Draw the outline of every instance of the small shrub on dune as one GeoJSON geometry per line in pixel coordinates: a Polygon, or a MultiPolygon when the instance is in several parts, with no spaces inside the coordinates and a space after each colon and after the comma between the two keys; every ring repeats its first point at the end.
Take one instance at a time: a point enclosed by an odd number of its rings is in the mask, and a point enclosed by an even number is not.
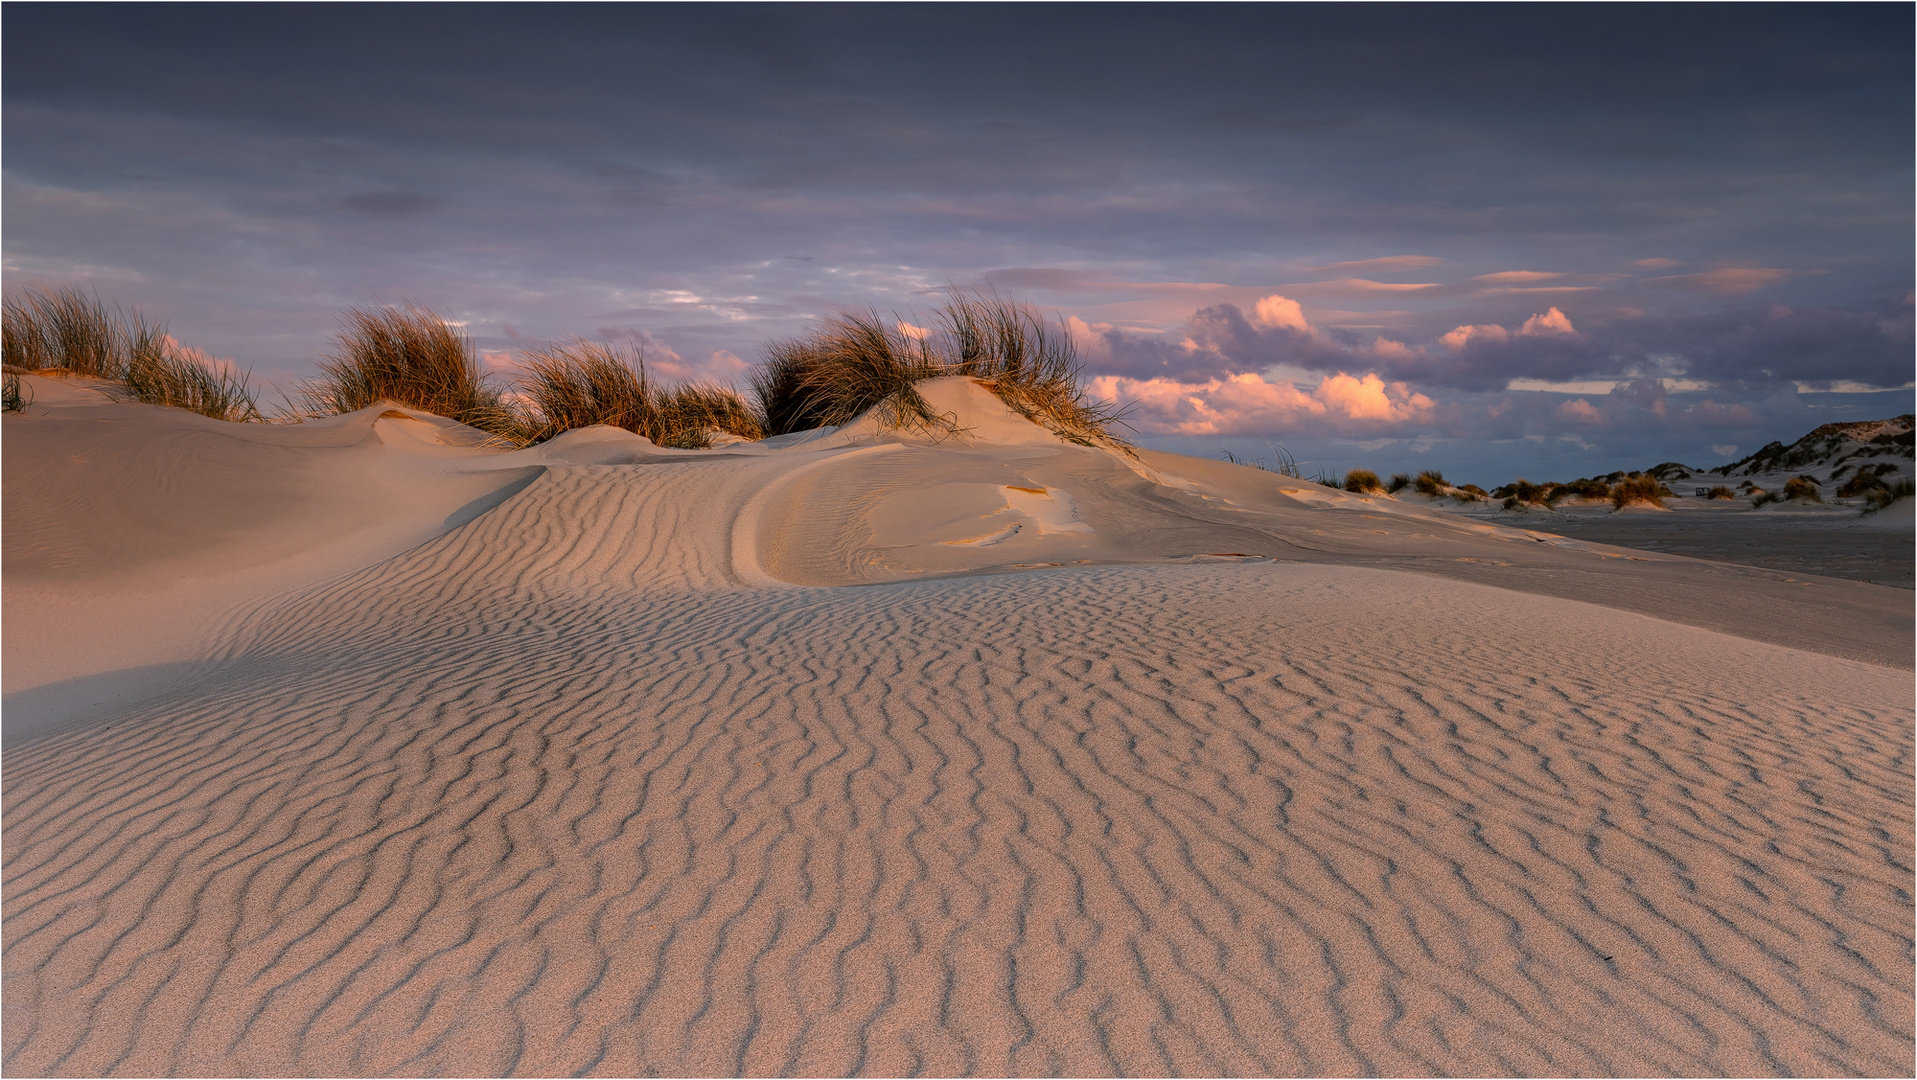
{"type": "Polygon", "coordinates": [[[1880,477],[1874,472],[1868,469],[1859,469],[1858,472],[1837,489],[1836,495],[1840,498],[1847,498],[1867,495],[1872,491],[1886,486],[1880,477]]]}
{"type": "Polygon", "coordinates": [[[1343,489],[1349,492],[1361,494],[1385,493],[1384,485],[1375,472],[1363,469],[1354,469],[1347,473],[1343,479],[1343,489]]]}
{"type": "Polygon", "coordinates": [[[1819,488],[1814,479],[1804,476],[1790,478],[1786,483],[1783,495],[1784,499],[1793,501],[1823,503],[1819,488]]]}
{"type": "Polygon", "coordinates": [[[1654,477],[1641,472],[1624,478],[1611,488],[1611,497],[1614,508],[1621,509],[1633,505],[1645,505],[1663,508],[1662,497],[1670,492],[1654,477]]]}
{"type": "Polygon", "coordinates": [[[951,420],[937,415],[914,387],[917,382],[943,376],[968,376],[986,384],[1008,407],[1069,442],[1130,450],[1111,430],[1119,416],[1109,405],[1086,397],[1079,383],[1079,370],[1069,332],[1049,327],[1027,306],[990,297],[956,294],[939,308],[933,331],[909,336],[895,319],[888,322],[872,311],[833,315],[811,336],[772,343],[753,387],[767,434],[777,435],[828,425],[842,425],[873,409],[883,425],[936,434],[952,433],[951,420]]]}
{"type": "Polygon", "coordinates": [[[1393,475],[1386,487],[1386,493],[1395,495],[1399,491],[1411,485],[1412,479],[1408,474],[1400,473],[1393,475]]]}
{"type": "Polygon", "coordinates": [[[1735,492],[1727,486],[1719,485],[1710,488],[1705,498],[1712,500],[1731,500],[1735,498],[1735,492]]]}
{"type": "Polygon", "coordinates": [[[1451,492],[1452,497],[1461,503],[1475,503],[1483,500],[1489,495],[1485,490],[1474,484],[1466,484],[1454,488],[1451,492]]]}
{"type": "Polygon", "coordinates": [[[1426,470],[1420,472],[1412,482],[1412,487],[1417,493],[1431,497],[1439,497],[1445,495],[1449,487],[1440,471],[1426,470]]]}
{"type": "Polygon", "coordinates": [[[1887,508],[1899,499],[1910,498],[1917,495],[1917,484],[1910,479],[1904,479],[1893,485],[1881,486],[1866,493],[1865,497],[1870,506],[1866,513],[1871,513],[1887,508]]]}
{"type": "Polygon", "coordinates": [[[1552,506],[1571,491],[1567,486],[1553,483],[1534,484],[1520,477],[1511,483],[1500,487],[1490,494],[1503,500],[1502,504],[1505,510],[1522,510],[1534,506],[1552,506]]]}
{"type": "Polygon", "coordinates": [[[471,341],[427,308],[409,306],[348,310],[344,327],[336,334],[334,352],[321,362],[322,376],[299,387],[294,412],[296,419],[354,412],[384,399],[463,423],[515,444],[527,441],[524,421],[505,401],[482,370],[471,341]]]}

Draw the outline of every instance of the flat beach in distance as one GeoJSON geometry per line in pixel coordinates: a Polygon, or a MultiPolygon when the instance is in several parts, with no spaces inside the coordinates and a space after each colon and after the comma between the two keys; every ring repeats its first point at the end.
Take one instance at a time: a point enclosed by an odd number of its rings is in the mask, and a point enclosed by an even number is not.
{"type": "MultiPolygon", "coordinates": [[[[691,451],[597,425],[516,450],[445,418],[387,403],[300,425],[242,424],[105,397],[86,379],[22,375],[32,404],[4,418],[4,1069],[6,1076],[868,1074],[1909,1075],[1913,1074],[1913,592],[1898,584],[1621,544],[1643,515],[1467,513],[1199,458],[1065,442],[962,376],[918,384],[958,434],[915,434],[873,420],[691,451]]],[[[1745,510],[1680,507],[1655,526],[1688,535],[1745,510]]],[[[1909,498],[1879,523],[1909,545],[1909,498]]]]}

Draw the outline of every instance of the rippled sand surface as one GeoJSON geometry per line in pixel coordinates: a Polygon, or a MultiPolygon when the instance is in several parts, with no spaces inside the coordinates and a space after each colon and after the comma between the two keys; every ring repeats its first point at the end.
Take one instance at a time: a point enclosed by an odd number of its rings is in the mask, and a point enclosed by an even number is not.
{"type": "MultiPolygon", "coordinates": [[[[258,598],[219,621],[197,674],[8,739],[5,758],[5,1068],[8,1075],[307,1074],[1355,1074],[1911,1074],[1912,1070],[1912,686],[1909,672],[1562,597],[1424,572],[1188,549],[1130,566],[1065,557],[1128,527],[1081,478],[1028,475],[1019,490],[1069,482],[1090,530],[1038,537],[1060,566],[909,578],[862,534],[795,511],[821,473],[748,457],[668,465],[558,465],[437,537],[348,572],[258,598]],[[858,587],[790,584],[833,567],[879,580],[858,587]]],[[[844,467],[906,461],[907,449],[845,452],[844,467]]],[[[1551,547],[1484,536],[1484,552],[1551,547]]]]}

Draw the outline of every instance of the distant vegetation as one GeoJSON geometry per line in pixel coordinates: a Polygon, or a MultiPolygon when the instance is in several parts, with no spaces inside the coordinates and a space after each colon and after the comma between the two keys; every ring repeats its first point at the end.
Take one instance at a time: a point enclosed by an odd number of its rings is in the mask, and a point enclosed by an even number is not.
{"type": "Polygon", "coordinates": [[[1348,472],[1343,479],[1343,486],[1345,491],[1361,494],[1385,493],[1385,486],[1374,471],[1362,469],[1355,469],[1348,472]]]}
{"type": "Polygon", "coordinates": [[[223,421],[256,421],[263,418],[244,374],[219,368],[171,343],[162,325],[150,323],[138,313],[106,308],[99,300],[74,288],[51,290],[26,289],[4,299],[4,316],[0,320],[0,348],[8,375],[7,411],[23,409],[18,377],[21,373],[68,374],[119,384],[128,397],[147,403],[180,407],[223,421]]]}
{"type": "Polygon", "coordinates": [[[1611,487],[1611,498],[1614,508],[1621,509],[1633,505],[1646,505],[1663,508],[1663,498],[1672,495],[1671,490],[1663,485],[1656,477],[1648,473],[1638,473],[1625,477],[1611,487]]]}

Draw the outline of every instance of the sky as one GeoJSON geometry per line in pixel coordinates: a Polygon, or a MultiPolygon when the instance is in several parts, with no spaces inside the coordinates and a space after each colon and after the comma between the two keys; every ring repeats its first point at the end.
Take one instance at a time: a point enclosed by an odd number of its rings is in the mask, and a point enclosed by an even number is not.
{"type": "Polygon", "coordinates": [[[1913,7],[1909,5],[831,5],[8,5],[0,13],[0,262],[6,290],[75,284],[166,323],[176,339],[281,390],[312,374],[349,307],[417,303],[464,327],[493,371],[509,377],[520,349],[574,336],[636,345],[656,375],[744,384],[768,341],[802,334],[831,312],[869,309],[921,326],[947,288],[980,289],[1030,303],[1070,327],[1092,392],[1121,403],[1138,442],[1188,453],[1298,459],[1310,471],[1442,469],[1454,482],[1561,479],[1675,460],[1711,466],[1827,422],[1910,412],[1913,398],[1913,7]]]}

